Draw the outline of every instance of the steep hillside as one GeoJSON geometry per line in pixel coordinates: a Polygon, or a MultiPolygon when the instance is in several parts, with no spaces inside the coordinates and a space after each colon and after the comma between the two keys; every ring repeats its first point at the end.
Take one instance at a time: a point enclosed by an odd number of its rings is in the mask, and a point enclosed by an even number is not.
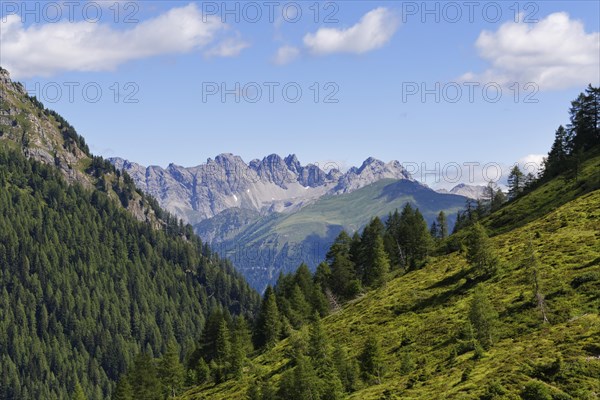
{"type": "Polygon", "coordinates": [[[0,73],[0,399],[13,400],[77,398],[74,394],[80,388],[90,399],[110,398],[118,377],[132,362],[137,353],[143,352],[151,357],[160,357],[172,343],[177,356],[184,356],[196,348],[208,314],[218,309],[251,317],[258,307],[259,297],[229,263],[214,253],[186,226],[160,209],[155,202],[136,190],[131,180],[100,158],[91,156],[84,141],[64,119],[27,95],[19,84],[11,83],[5,70],[0,73]]]}
{"type": "MultiPolygon", "coordinates": [[[[323,320],[324,328],[336,343],[344,344],[352,356],[358,356],[368,335],[375,331],[381,339],[384,369],[380,384],[359,386],[348,398],[355,399],[517,399],[522,397],[530,399],[597,399],[600,392],[600,235],[600,190],[581,195],[545,213],[541,211],[526,222],[493,238],[501,263],[501,273],[488,280],[475,276],[461,252],[434,258],[424,268],[409,272],[390,281],[383,288],[372,291],[348,304],[323,320]],[[495,341],[486,352],[469,349],[467,326],[470,305],[476,287],[484,287],[498,318],[495,341]],[[545,300],[548,323],[544,323],[536,304],[527,247],[530,242],[538,262],[538,283],[545,300]]],[[[293,351],[287,338],[273,349],[255,357],[244,380],[231,380],[219,385],[208,385],[190,390],[181,399],[243,399],[251,383],[265,381],[276,387],[290,363],[293,351]]],[[[522,204],[539,199],[547,188],[543,185],[519,200],[522,204]]],[[[597,177],[599,168],[590,170],[597,177]]],[[[496,213],[489,221],[500,217],[496,213]]],[[[589,165],[597,165],[598,158],[589,165]]]]}
{"type": "Polygon", "coordinates": [[[295,270],[302,261],[314,269],[325,257],[325,252],[342,229],[351,232],[361,230],[373,216],[386,217],[389,213],[402,208],[407,202],[419,209],[430,224],[440,211],[445,211],[452,226],[456,212],[464,207],[466,197],[438,193],[414,181],[384,179],[375,183],[347,194],[326,196],[294,213],[286,214],[276,214],[245,220],[245,226],[240,229],[237,224],[242,217],[241,212],[230,211],[196,225],[195,229],[201,237],[217,237],[212,232],[216,230],[228,233],[224,240],[215,239],[212,243],[215,249],[232,260],[234,264],[255,288],[262,290],[270,283],[274,283],[280,272],[289,272],[295,270]]]}

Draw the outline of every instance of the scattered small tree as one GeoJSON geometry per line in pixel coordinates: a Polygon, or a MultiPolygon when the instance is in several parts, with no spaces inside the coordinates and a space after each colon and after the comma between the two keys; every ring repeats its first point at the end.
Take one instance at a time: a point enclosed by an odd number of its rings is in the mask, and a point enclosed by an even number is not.
{"type": "Polygon", "coordinates": [[[479,223],[475,223],[471,229],[471,231],[468,237],[467,248],[467,261],[476,269],[489,276],[493,276],[497,273],[499,265],[499,261],[493,244],[486,232],[484,227],[479,223]]]}
{"type": "Polygon", "coordinates": [[[480,284],[475,290],[470,306],[469,315],[469,320],[473,328],[475,340],[485,349],[489,349],[494,342],[495,333],[498,315],[490,302],[486,292],[480,284]]]}
{"type": "Polygon", "coordinates": [[[363,347],[363,350],[360,356],[360,365],[364,381],[373,381],[379,384],[384,373],[383,354],[379,338],[372,333],[369,333],[363,347]]]}
{"type": "Polygon", "coordinates": [[[543,323],[548,323],[546,303],[545,302],[545,298],[542,292],[540,274],[540,265],[539,260],[534,250],[532,241],[529,241],[526,250],[524,262],[531,283],[533,287],[534,295],[541,317],[543,323]]]}

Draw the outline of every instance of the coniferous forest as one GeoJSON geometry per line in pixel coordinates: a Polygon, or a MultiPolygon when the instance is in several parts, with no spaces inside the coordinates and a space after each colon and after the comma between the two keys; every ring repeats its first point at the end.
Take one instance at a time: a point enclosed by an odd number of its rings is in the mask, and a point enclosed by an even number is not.
{"type": "Polygon", "coordinates": [[[178,361],[194,349],[201,340],[200,328],[211,313],[222,312],[251,317],[256,310],[258,296],[228,262],[215,255],[186,227],[173,223],[170,229],[158,230],[136,220],[102,192],[86,190],[77,184],[68,185],[54,168],[25,158],[18,151],[1,148],[0,153],[0,339],[1,358],[0,399],[70,399],[77,389],[83,388],[90,398],[109,398],[114,389],[117,378],[135,361],[138,354],[151,360],[164,354],[178,361]]]}

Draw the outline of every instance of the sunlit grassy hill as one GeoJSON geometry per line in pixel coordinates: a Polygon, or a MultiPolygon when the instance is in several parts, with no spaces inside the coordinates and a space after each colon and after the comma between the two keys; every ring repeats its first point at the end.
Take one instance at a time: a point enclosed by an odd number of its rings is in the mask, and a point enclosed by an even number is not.
{"type": "MultiPolygon", "coordinates": [[[[544,184],[525,196],[502,209],[487,220],[487,225],[500,234],[492,238],[501,259],[502,271],[491,280],[474,279],[463,253],[458,252],[434,258],[423,268],[391,279],[383,288],[369,292],[323,320],[325,327],[334,341],[343,343],[354,357],[360,353],[367,332],[378,332],[385,354],[386,371],[380,384],[363,387],[347,396],[351,399],[472,399],[486,398],[519,399],[524,386],[534,379],[544,386],[552,399],[597,399],[600,395],[600,193],[598,189],[600,157],[596,156],[585,162],[577,178],[562,176],[544,184]],[[469,305],[476,285],[484,285],[500,320],[494,345],[479,358],[474,351],[462,351],[461,334],[466,324],[469,305]],[[526,245],[531,241],[540,262],[541,290],[546,300],[549,323],[544,323],[535,302],[532,282],[524,261],[526,245]],[[495,390],[498,397],[490,397],[495,390]]],[[[285,340],[270,351],[252,358],[244,379],[195,388],[187,392],[181,399],[244,399],[250,381],[269,380],[275,384],[289,365],[289,340],[285,340]]]]}

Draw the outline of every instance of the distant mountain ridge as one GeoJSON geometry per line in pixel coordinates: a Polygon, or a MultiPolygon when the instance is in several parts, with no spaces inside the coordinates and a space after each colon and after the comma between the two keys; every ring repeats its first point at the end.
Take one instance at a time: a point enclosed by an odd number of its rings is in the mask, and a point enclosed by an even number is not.
{"type": "Polygon", "coordinates": [[[120,158],[109,159],[116,167],[129,173],[139,188],[156,198],[163,207],[189,222],[194,224],[215,216],[226,210],[233,208],[255,211],[264,215],[274,212],[285,213],[294,212],[324,196],[349,193],[383,179],[414,180],[397,160],[386,163],[371,157],[364,161],[360,167],[353,167],[344,173],[335,168],[325,171],[315,164],[302,165],[294,154],[283,158],[275,153],[260,159],[255,159],[246,164],[241,157],[227,153],[208,159],[206,163],[193,167],[183,167],[171,164],[166,168],[155,166],[146,167],[120,158]]]}
{"type": "Polygon", "coordinates": [[[454,194],[459,195],[470,198],[476,200],[484,198],[486,186],[480,185],[472,185],[461,183],[449,190],[443,189],[439,189],[437,193],[450,194],[454,194]]]}

